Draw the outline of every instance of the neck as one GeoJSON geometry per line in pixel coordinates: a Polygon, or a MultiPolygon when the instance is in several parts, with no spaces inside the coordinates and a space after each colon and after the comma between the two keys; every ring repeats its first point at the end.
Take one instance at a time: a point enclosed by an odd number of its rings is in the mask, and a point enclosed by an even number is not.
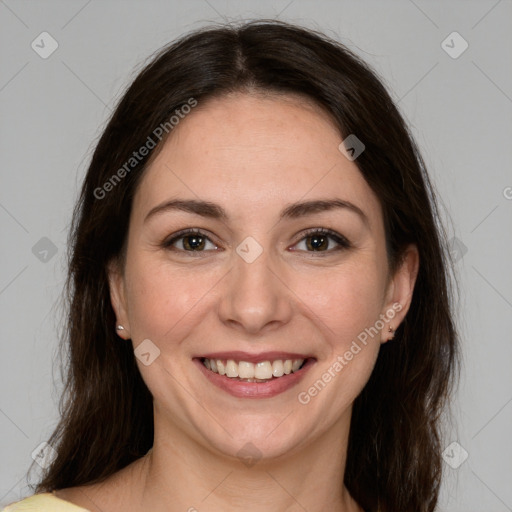
{"type": "Polygon", "coordinates": [[[155,440],[153,448],[139,462],[134,474],[131,501],[138,510],[200,512],[204,510],[229,512],[242,509],[248,512],[255,512],[264,509],[269,512],[298,511],[318,512],[328,510],[339,512],[358,512],[362,510],[352,498],[343,483],[350,419],[350,413],[348,418],[343,419],[308,445],[293,453],[270,459],[262,458],[252,463],[220,455],[217,451],[206,448],[184,433],[178,435],[176,430],[167,423],[155,421],[155,440]],[[168,442],[179,438],[179,442],[168,442]]]}

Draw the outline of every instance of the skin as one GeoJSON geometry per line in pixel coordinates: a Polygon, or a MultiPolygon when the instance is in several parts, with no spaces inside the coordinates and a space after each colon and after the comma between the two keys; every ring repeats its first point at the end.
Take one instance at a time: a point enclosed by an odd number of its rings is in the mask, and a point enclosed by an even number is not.
{"type": "Polygon", "coordinates": [[[125,262],[110,265],[111,298],[118,322],[126,328],[119,334],[136,348],[146,338],[159,348],[160,354],[149,367],[136,360],[143,378],[154,398],[155,440],[150,453],[100,484],[62,490],[55,494],[91,510],[252,511],[362,511],[342,484],[353,401],[369,379],[381,344],[389,340],[388,324],[396,329],[408,310],[418,269],[418,252],[413,245],[407,249],[399,269],[391,276],[388,266],[381,204],[355,165],[338,150],[342,137],[327,114],[302,98],[238,93],[199,104],[176,128],[146,172],[134,198],[125,262]],[[191,360],[196,355],[213,351],[242,350],[253,353],[274,350],[313,354],[317,361],[298,385],[272,398],[237,399],[209,383],[191,360]],[[392,320],[307,404],[300,404],[297,393],[308,390],[363,331],[391,309],[401,307],[392,320]],[[182,211],[166,211],[144,220],[150,210],[169,199],[208,200],[225,208],[229,218],[225,222],[182,211]],[[336,198],[349,201],[362,210],[366,219],[347,208],[324,211],[298,218],[278,220],[282,208],[299,201],[336,198]],[[183,239],[174,244],[175,250],[163,247],[161,242],[185,227],[202,229],[210,239],[199,257],[184,250],[183,239]],[[352,247],[340,249],[332,238],[326,251],[314,251],[306,245],[305,229],[330,228],[348,239],[352,247]],[[264,251],[253,263],[246,263],[235,250],[248,235],[256,239],[264,251]],[[257,448],[260,459],[248,468],[236,454],[248,442],[257,448]]]}

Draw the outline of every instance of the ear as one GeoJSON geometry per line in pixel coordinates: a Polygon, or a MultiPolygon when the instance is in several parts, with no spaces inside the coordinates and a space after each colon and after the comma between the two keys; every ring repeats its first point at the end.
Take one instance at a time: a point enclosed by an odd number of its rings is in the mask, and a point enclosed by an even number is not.
{"type": "Polygon", "coordinates": [[[397,269],[388,284],[384,307],[382,314],[386,320],[386,324],[381,335],[381,342],[386,342],[394,337],[394,333],[404,319],[409,309],[419,268],[419,253],[416,245],[412,244],[405,249],[397,269]]]}
{"type": "Polygon", "coordinates": [[[113,260],[107,265],[107,270],[111,302],[112,306],[116,315],[116,324],[114,328],[119,336],[126,340],[130,338],[130,329],[126,305],[125,292],[125,286],[123,273],[117,260],[113,260]],[[123,326],[124,330],[118,330],[117,327],[119,325],[123,326]]]}

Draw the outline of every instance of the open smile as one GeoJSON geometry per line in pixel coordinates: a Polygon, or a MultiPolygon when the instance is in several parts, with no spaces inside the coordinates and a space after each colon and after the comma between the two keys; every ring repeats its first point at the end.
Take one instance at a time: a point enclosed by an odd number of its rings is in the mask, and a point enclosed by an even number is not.
{"type": "Polygon", "coordinates": [[[200,357],[195,357],[193,360],[206,378],[218,387],[234,396],[244,398],[269,398],[288,390],[299,382],[316,360],[314,357],[299,354],[277,353],[268,353],[256,355],[236,352],[230,353],[221,353],[200,357]]]}

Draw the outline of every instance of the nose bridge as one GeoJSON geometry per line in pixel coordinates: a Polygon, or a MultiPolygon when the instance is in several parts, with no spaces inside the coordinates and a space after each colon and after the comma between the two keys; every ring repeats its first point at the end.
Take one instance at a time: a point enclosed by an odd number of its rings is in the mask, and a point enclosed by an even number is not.
{"type": "Polygon", "coordinates": [[[276,263],[270,251],[248,237],[237,248],[233,256],[233,266],[226,285],[226,292],[223,296],[219,313],[223,322],[232,324],[249,332],[258,332],[268,324],[284,323],[288,321],[291,313],[290,299],[286,287],[276,276],[276,263]]]}

